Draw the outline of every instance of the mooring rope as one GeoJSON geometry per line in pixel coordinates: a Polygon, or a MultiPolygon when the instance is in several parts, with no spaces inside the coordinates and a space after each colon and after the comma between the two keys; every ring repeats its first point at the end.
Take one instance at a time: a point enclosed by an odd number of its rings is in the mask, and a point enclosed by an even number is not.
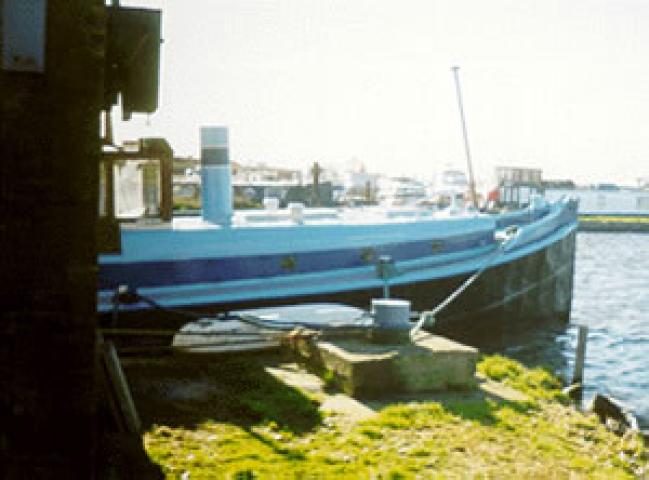
{"type": "Polygon", "coordinates": [[[208,314],[186,310],[163,306],[151,298],[142,295],[135,290],[131,290],[129,286],[125,285],[120,285],[116,290],[111,300],[113,307],[111,313],[112,326],[116,326],[118,316],[120,311],[119,304],[126,304],[145,303],[155,310],[165,311],[195,320],[199,320],[205,318],[208,314]]]}
{"type": "Polygon", "coordinates": [[[516,226],[511,226],[504,230],[503,235],[499,240],[499,244],[495,251],[489,256],[481,267],[455,290],[433,309],[421,312],[419,319],[410,331],[411,339],[419,332],[425,323],[430,322],[434,322],[435,316],[445,309],[486,271],[500,257],[506,252],[505,246],[518,235],[520,229],[516,226]]]}

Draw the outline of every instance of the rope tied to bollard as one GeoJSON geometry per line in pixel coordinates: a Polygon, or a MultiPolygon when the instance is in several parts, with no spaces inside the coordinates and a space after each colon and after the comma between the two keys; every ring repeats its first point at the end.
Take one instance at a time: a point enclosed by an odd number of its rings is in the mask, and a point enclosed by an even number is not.
{"type": "Polygon", "coordinates": [[[434,324],[436,315],[437,315],[446,308],[458,297],[463,293],[499,258],[506,252],[506,247],[513,239],[517,237],[520,231],[519,226],[513,225],[496,234],[497,248],[487,258],[483,265],[472,275],[466,280],[455,290],[433,309],[421,312],[419,319],[410,332],[411,338],[414,338],[421,329],[424,324],[434,324]]]}

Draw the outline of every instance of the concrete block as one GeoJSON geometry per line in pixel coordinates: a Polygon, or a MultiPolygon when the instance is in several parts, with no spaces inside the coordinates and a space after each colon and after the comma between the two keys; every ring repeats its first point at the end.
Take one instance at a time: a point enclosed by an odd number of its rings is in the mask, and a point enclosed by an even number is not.
{"type": "Polygon", "coordinates": [[[319,367],[332,374],[345,393],[356,397],[420,392],[451,389],[469,389],[475,387],[475,371],[478,354],[476,349],[441,337],[421,332],[411,344],[383,345],[369,342],[363,339],[336,339],[317,342],[315,346],[318,354],[314,356],[320,363],[319,367]]]}

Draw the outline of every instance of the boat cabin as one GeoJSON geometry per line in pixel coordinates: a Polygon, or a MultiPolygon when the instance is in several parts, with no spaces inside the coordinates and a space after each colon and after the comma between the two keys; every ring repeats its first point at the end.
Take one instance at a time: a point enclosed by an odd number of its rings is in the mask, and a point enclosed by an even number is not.
{"type": "Polygon", "coordinates": [[[104,146],[100,166],[98,241],[98,248],[101,253],[119,252],[120,248],[119,224],[143,218],[151,222],[169,222],[172,218],[172,174],[173,152],[167,141],[161,138],[145,138],[134,142],[126,142],[121,146],[104,146]]]}

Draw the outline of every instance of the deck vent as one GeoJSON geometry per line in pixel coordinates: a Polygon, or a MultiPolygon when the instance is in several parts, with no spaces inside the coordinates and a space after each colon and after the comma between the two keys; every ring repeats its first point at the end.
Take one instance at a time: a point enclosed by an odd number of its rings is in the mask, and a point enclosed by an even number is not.
{"type": "Polygon", "coordinates": [[[304,204],[299,202],[293,202],[288,205],[289,214],[292,221],[296,223],[302,223],[304,219],[304,204]]]}

